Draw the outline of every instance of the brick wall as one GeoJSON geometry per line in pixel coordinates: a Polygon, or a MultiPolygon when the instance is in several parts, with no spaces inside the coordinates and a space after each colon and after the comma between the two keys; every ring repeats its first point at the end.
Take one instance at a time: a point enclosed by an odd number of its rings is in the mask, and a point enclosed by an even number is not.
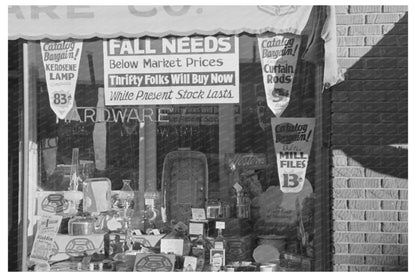
{"type": "Polygon", "coordinates": [[[408,45],[407,6],[337,6],[338,63],[345,74],[345,81],[334,87],[331,93],[331,130],[333,219],[333,271],[378,271],[407,270],[408,242],[407,227],[407,166],[407,127],[408,45]]]}

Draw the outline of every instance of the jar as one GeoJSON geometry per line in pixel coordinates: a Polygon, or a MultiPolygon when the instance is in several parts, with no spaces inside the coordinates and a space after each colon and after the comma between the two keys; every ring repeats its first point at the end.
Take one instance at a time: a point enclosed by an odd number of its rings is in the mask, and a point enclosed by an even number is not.
{"type": "Polygon", "coordinates": [[[219,201],[215,200],[208,200],[207,207],[206,205],[207,214],[207,218],[217,218],[219,217],[221,205],[220,205],[219,201]]]}
{"type": "Polygon", "coordinates": [[[221,206],[221,213],[220,213],[222,218],[229,218],[231,217],[230,204],[227,202],[223,202],[221,206]]]}

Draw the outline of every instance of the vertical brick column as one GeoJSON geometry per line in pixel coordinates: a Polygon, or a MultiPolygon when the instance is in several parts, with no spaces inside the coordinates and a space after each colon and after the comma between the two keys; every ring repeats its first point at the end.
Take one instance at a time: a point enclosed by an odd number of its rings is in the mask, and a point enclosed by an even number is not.
{"type": "Polygon", "coordinates": [[[333,231],[333,271],[374,271],[407,270],[408,242],[407,227],[407,166],[407,140],[408,52],[407,6],[337,6],[338,63],[345,74],[345,81],[334,87],[331,93],[331,124],[333,231]]]}

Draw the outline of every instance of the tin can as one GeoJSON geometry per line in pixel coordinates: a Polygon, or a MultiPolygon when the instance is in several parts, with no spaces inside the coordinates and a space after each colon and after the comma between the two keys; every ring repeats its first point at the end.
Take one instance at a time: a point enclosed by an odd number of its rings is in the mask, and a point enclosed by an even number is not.
{"type": "Polygon", "coordinates": [[[250,205],[248,204],[241,204],[243,205],[238,205],[236,206],[237,214],[237,218],[250,218],[250,205]]]}
{"type": "Polygon", "coordinates": [[[223,203],[221,206],[221,212],[222,218],[230,218],[231,216],[230,208],[230,204],[227,203],[223,203]]]}
{"type": "Polygon", "coordinates": [[[227,265],[226,268],[226,272],[234,272],[235,270],[233,266],[231,265],[227,265]]]}
{"type": "Polygon", "coordinates": [[[275,272],[277,267],[277,265],[275,264],[269,263],[271,264],[264,264],[260,265],[260,271],[263,272],[275,272]]]}

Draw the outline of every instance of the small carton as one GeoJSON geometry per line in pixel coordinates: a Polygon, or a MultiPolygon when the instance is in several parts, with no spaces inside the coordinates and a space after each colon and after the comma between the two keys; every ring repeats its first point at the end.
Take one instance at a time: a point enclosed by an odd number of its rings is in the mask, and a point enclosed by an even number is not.
{"type": "Polygon", "coordinates": [[[52,247],[52,256],[50,257],[50,261],[59,261],[67,259],[71,257],[83,256],[85,254],[91,255],[94,253],[104,252],[104,234],[95,234],[79,236],[72,236],[68,235],[58,234],[55,238],[54,243],[52,247]]]}

